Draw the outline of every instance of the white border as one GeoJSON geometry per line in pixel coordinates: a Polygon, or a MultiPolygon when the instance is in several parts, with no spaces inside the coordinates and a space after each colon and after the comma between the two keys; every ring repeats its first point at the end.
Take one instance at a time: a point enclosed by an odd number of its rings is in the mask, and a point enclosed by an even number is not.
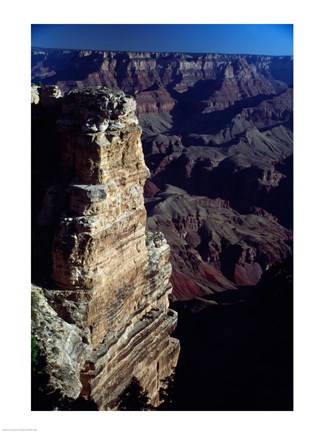
{"type": "Polygon", "coordinates": [[[323,152],[322,111],[319,105],[323,101],[322,80],[322,13],[319,8],[319,2],[307,1],[300,10],[296,3],[276,0],[269,2],[233,0],[225,3],[202,1],[191,3],[166,0],[157,3],[137,0],[120,2],[95,1],[89,2],[71,2],[56,0],[53,4],[42,1],[12,2],[3,6],[1,33],[1,86],[2,125],[1,182],[2,189],[1,204],[2,262],[1,313],[1,379],[0,428],[35,428],[39,431],[76,430],[80,431],[121,430],[128,427],[131,431],[160,430],[204,430],[264,432],[296,430],[322,431],[324,426],[321,412],[323,405],[323,321],[323,284],[321,276],[323,235],[321,206],[323,152]],[[30,216],[30,150],[29,143],[30,23],[231,23],[293,23],[295,27],[295,208],[295,315],[295,412],[187,412],[153,413],[29,412],[29,342],[30,216]]]}

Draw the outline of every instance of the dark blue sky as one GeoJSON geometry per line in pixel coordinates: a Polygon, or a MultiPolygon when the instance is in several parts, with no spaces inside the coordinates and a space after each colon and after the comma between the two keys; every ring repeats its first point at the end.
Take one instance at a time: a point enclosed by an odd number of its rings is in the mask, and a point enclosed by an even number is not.
{"type": "Polygon", "coordinates": [[[32,47],[84,49],[120,51],[133,51],[198,52],[247,54],[282,55],[293,55],[293,25],[275,24],[160,24],[76,24],[62,25],[50,24],[46,25],[40,24],[34,24],[31,30],[31,37],[32,47]]]}

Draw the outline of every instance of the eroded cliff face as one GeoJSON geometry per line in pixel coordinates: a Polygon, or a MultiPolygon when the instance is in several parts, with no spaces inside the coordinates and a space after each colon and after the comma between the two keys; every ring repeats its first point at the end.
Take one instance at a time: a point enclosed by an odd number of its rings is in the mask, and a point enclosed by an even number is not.
{"type": "Polygon", "coordinates": [[[86,51],[45,49],[32,49],[32,77],[34,82],[41,81],[45,84],[56,84],[64,91],[68,91],[76,87],[96,86],[101,85],[122,89],[129,94],[136,95],[139,114],[160,113],[170,113],[180,95],[189,91],[199,94],[199,99],[192,105],[192,97],[189,103],[198,112],[210,112],[214,110],[221,110],[242,99],[262,94],[267,95],[276,93],[283,90],[292,83],[292,57],[281,57],[242,55],[179,53],[124,52],[86,51]]]}
{"type": "MultiPolygon", "coordinates": [[[[42,290],[35,288],[36,310],[33,329],[45,357],[54,361],[47,361],[47,372],[52,378],[48,388],[61,391],[61,395],[75,399],[81,397],[95,402],[99,410],[118,409],[121,394],[135,376],[153,406],[159,405],[159,390],[165,378],[171,375],[178,359],[179,342],[170,336],[176,326],[177,314],[169,308],[171,266],[169,262],[170,248],[162,234],[146,232],[146,212],[144,206],[143,187],[149,173],[144,161],[140,137],[141,132],[135,112],[136,102],[121,91],[100,88],[73,91],[60,99],[60,113],[57,123],[62,148],[59,174],[50,189],[54,197],[49,205],[45,195],[43,208],[39,211],[45,225],[55,223],[55,207],[60,203],[59,221],[56,225],[52,245],[52,284],[42,290]],[[48,343],[53,339],[57,341],[60,330],[63,337],[55,346],[56,352],[53,358],[48,343]],[[42,314],[46,314],[47,332],[42,329],[42,314]],[[71,364],[71,379],[65,378],[69,375],[68,364],[71,364]],[[44,339],[49,333],[51,338],[44,339]],[[62,360],[66,368],[61,367],[62,360]]],[[[58,96],[52,90],[52,100],[58,96]]],[[[34,89],[33,100],[38,102],[34,89]]]]}
{"type": "Polygon", "coordinates": [[[259,281],[263,272],[291,255],[292,233],[278,223],[272,215],[259,208],[251,208],[249,214],[241,214],[231,208],[228,202],[220,199],[212,199],[201,196],[191,196],[183,190],[169,185],[163,192],[159,192],[154,198],[153,205],[149,210],[148,227],[152,230],[161,229],[172,249],[171,261],[173,270],[171,280],[173,285],[172,300],[187,300],[197,297],[208,296],[240,286],[256,285],[259,281]]]}

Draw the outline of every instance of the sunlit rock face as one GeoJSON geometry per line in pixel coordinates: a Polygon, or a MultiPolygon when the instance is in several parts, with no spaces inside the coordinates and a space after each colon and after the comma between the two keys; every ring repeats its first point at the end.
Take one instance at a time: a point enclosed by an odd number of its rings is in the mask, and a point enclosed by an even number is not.
{"type": "MultiPolygon", "coordinates": [[[[61,197],[61,214],[55,230],[52,246],[52,288],[44,291],[50,308],[57,313],[59,318],[75,328],[75,332],[81,340],[82,361],[74,362],[74,374],[78,372],[77,386],[68,392],[61,390],[63,396],[82,397],[95,402],[99,410],[118,409],[120,396],[134,376],[148,395],[153,406],[159,405],[159,390],[164,379],[171,375],[177,362],[179,351],[179,342],[170,336],[176,326],[177,314],[169,308],[171,265],[169,261],[170,249],[161,233],[146,233],[146,213],[144,205],[143,188],[149,173],[144,161],[140,137],[141,131],[135,112],[136,104],[132,97],[126,97],[122,91],[99,88],[72,91],[61,99],[61,114],[56,122],[61,139],[60,181],[66,184],[60,188],[61,197]]],[[[49,373],[59,375],[53,366],[49,373]]],[[[42,333],[37,333],[35,338],[42,339],[42,333]]]]}

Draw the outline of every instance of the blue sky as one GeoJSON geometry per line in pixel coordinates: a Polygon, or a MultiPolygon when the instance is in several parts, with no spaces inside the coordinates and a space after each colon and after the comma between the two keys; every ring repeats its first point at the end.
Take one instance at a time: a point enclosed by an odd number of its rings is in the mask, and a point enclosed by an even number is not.
{"type": "Polygon", "coordinates": [[[287,24],[99,24],[34,24],[31,29],[31,47],[84,49],[120,51],[133,51],[198,52],[273,55],[293,55],[293,25],[287,24]]]}

